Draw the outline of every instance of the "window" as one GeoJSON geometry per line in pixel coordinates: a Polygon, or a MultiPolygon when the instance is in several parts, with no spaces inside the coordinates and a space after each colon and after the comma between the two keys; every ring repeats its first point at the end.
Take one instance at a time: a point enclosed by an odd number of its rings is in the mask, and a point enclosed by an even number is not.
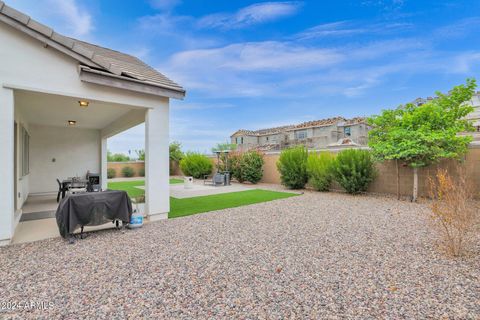
{"type": "Polygon", "coordinates": [[[244,142],[244,138],[242,136],[241,138],[241,144],[245,143],[244,142]]]}
{"type": "Polygon", "coordinates": [[[24,127],[22,125],[21,130],[21,143],[20,141],[21,147],[21,177],[25,176],[29,174],[29,143],[30,137],[28,133],[24,127]]]}
{"type": "Polygon", "coordinates": [[[269,137],[267,135],[266,140],[267,141],[269,141],[269,137]]]}
{"type": "Polygon", "coordinates": [[[349,127],[344,127],[344,135],[347,137],[351,136],[351,128],[349,127]]]}
{"type": "Polygon", "coordinates": [[[303,130],[299,131],[295,131],[295,139],[302,140],[302,139],[306,139],[307,137],[307,130],[303,130]]]}

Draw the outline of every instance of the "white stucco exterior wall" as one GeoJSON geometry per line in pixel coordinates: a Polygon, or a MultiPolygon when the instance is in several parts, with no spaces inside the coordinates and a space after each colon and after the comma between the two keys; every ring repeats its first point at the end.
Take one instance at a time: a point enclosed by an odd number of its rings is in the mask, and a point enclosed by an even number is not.
{"type": "Polygon", "coordinates": [[[94,173],[100,173],[101,167],[101,157],[100,150],[101,146],[100,131],[98,130],[73,128],[74,127],[58,127],[34,125],[30,125],[30,189],[29,187],[30,194],[55,192],[58,191],[57,177],[61,180],[74,176],[78,176],[85,177],[87,171],[94,173]]]}
{"type": "Polygon", "coordinates": [[[0,184],[0,244],[12,236],[14,227],[14,202],[15,196],[13,191],[14,189],[14,95],[12,90],[0,88],[0,109],[1,113],[0,120],[0,144],[4,153],[0,158],[0,176],[2,177],[2,181],[0,184]]]}
{"type": "Polygon", "coordinates": [[[145,116],[145,173],[146,181],[145,186],[146,206],[146,210],[151,220],[163,219],[167,218],[170,207],[169,197],[170,193],[169,184],[169,110],[168,105],[148,110],[145,116]]]}

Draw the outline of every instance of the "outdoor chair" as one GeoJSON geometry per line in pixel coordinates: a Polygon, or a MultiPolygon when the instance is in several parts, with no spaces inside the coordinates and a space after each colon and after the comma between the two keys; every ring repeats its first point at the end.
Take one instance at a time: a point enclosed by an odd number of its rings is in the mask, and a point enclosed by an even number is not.
{"type": "Polygon", "coordinates": [[[212,186],[223,185],[225,182],[225,175],[220,173],[215,173],[210,180],[210,176],[206,175],[204,177],[204,185],[209,184],[214,185],[212,186]]]}
{"type": "Polygon", "coordinates": [[[68,186],[64,185],[58,178],[56,179],[58,184],[59,188],[57,196],[57,204],[60,200],[60,196],[62,196],[62,200],[64,198],[66,193],[68,190],[68,186]]]}

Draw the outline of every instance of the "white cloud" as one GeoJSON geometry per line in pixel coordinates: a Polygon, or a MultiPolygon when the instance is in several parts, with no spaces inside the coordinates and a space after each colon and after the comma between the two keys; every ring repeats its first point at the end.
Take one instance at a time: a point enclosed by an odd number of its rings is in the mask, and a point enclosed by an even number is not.
{"type": "Polygon", "coordinates": [[[198,23],[199,27],[209,28],[232,29],[244,28],[253,25],[260,24],[272,21],[295,14],[299,9],[302,3],[298,2],[289,1],[287,2],[269,2],[257,3],[243,8],[234,13],[219,13],[206,16],[200,19],[198,23]]]}
{"type": "Polygon", "coordinates": [[[177,69],[184,69],[182,66],[201,65],[215,66],[215,69],[246,71],[279,70],[298,68],[317,67],[329,66],[337,63],[342,60],[342,56],[334,50],[311,48],[301,46],[286,42],[266,41],[264,42],[252,42],[233,44],[224,47],[209,49],[205,49],[185,51],[174,55],[170,61],[177,69]]]}
{"type": "Polygon", "coordinates": [[[62,19],[65,24],[65,28],[66,28],[75,36],[84,36],[90,33],[93,29],[92,18],[89,12],[83,8],[79,6],[75,0],[48,0],[50,5],[49,10],[57,15],[62,19]]]}
{"type": "Polygon", "coordinates": [[[403,32],[414,27],[409,23],[394,23],[360,24],[347,21],[338,21],[330,23],[321,24],[308,29],[296,35],[295,38],[302,40],[315,39],[315,38],[338,37],[356,36],[362,34],[373,34],[377,35],[382,34],[389,34],[397,32],[403,32]]]}
{"type": "Polygon", "coordinates": [[[6,3],[16,9],[27,14],[34,19],[39,21],[53,28],[58,32],[71,36],[76,37],[88,38],[91,32],[94,28],[92,15],[86,7],[80,4],[81,2],[74,0],[39,0],[35,1],[23,0],[13,0],[6,3]]]}

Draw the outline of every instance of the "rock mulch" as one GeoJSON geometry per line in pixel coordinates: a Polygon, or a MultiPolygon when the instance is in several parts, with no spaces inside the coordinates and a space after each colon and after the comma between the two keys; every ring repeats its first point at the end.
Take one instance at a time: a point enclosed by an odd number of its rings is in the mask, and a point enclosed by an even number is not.
{"type": "Polygon", "coordinates": [[[44,303],[45,309],[32,308],[0,311],[0,318],[73,319],[105,318],[109,319],[174,318],[196,319],[237,317],[250,319],[311,318],[390,318],[435,318],[480,319],[480,260],[477,247],[476,255],[461,259],[448,258],[437,251],[426,217],[427,206],[378,197],[308,192],[297,197],[148,224],[141,229],[122,232],[111,230],[96,232],[73,245],[59,239],[55,239],[0,248],[0,308],[9,303],[44,303]]]}

